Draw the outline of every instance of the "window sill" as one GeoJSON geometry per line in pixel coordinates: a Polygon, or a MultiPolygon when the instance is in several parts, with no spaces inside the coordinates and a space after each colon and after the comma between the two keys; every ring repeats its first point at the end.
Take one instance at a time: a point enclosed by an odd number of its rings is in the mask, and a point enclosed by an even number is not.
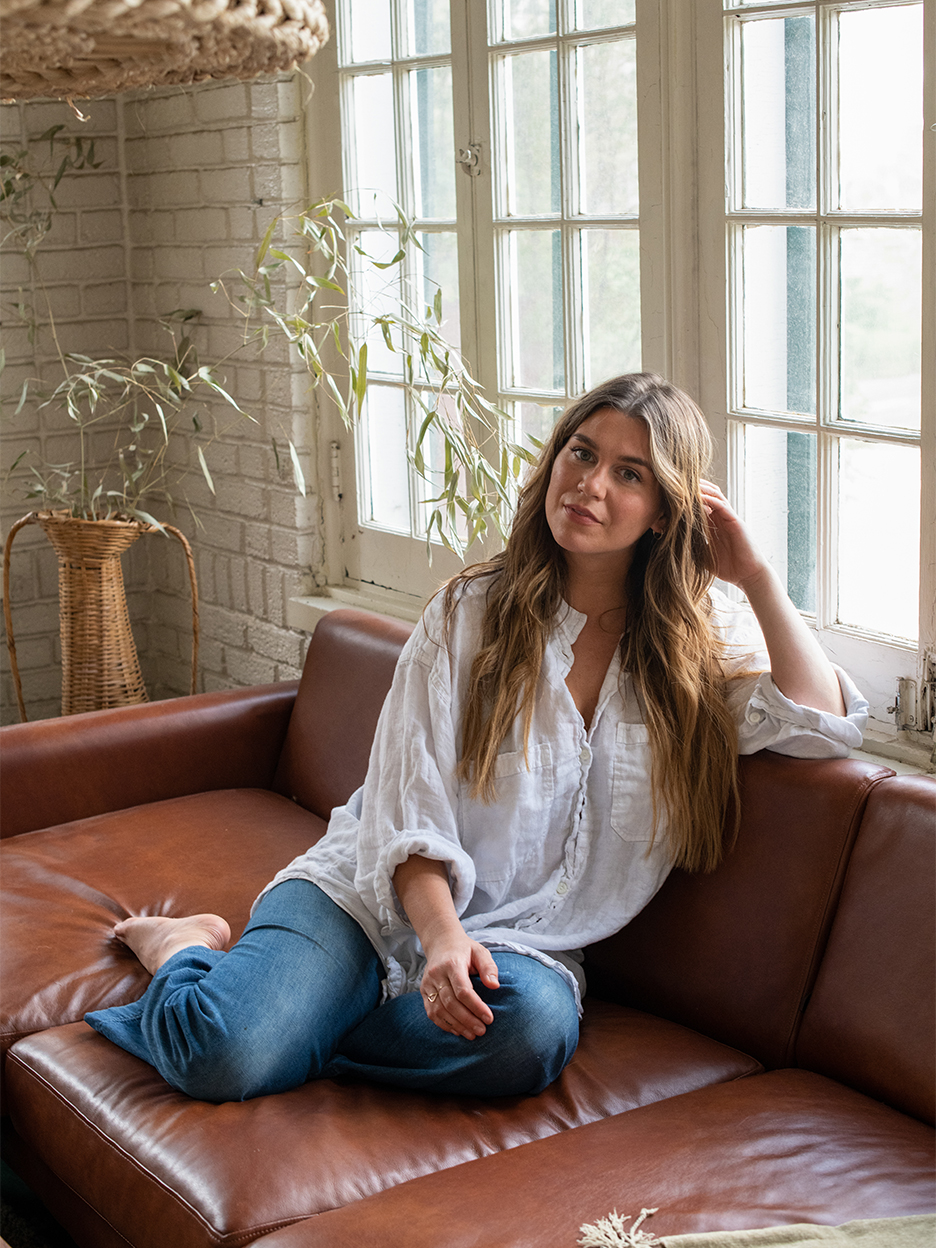
{"type": "Polygon", "coordinates": [[[311,632],[322,618],[334,610],[349,607],[373,612],[412,623],[418,622],[425,604],[422,600],[414,596],[366,587],[360,589],[329,585],[320,596],[305,596],[290,598],[287,604],[286,619],[287,626],[298,630],[311,632]]]}
{"type": "MultiPolygon", "coordinates": [[[[333,587],[327,587],[323,595],[294,597],[288,601],[286,620],[288,626],[297,630],[311,632],[322,618],[333,610],[349,607],[370,611],[413,623],[420,618],[424,603],[415,596],[370,588],[333,587]]],[[[915,741],[906,739],[907,734],[891,735],[870,728],[866,733],[863,748],[853,752],[853,757],[889,767],[898,774],[935,774],[936,763],[927,746],[923,734],[915,734],[919,739],[915,741]]]]}

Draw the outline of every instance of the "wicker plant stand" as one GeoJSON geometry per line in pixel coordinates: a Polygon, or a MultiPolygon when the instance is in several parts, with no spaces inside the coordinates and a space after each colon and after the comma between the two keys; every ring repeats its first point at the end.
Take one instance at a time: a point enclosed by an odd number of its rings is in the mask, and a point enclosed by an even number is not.
{"type": "MultiPolygon", "coordinates": [[[[58,555],[60,631],[62,655],[62,715],[148,701],[130,625],[120,557],[142,534],[159,531],[154,526],[135,519],[123,518],[90,521],[72,518],[67,511],[32,512],[12,526],[5,543],[3,569],[4,614],[8,647],[21,720],[27,719],[15,649],[9,594],[10,553],[16,533],[27,524],[39,524],[58,555]]],[[[164,528],[184,546],[191,586],[193,619],[192,692],[196,689],[199,628],[197,586],[191,548],[182,533],[168,524],[164,528]]]]}

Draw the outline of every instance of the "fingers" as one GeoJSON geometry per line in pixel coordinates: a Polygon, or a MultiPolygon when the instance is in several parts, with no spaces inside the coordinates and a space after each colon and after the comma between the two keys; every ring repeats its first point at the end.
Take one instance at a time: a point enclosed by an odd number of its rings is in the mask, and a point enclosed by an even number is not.
{"type": "MultiPolygon", "coordinates": [[[[463,972],[453,969],[443,978],[437,974],[424,976],[421,992],[428,1017],[441,1029],[471,1040],[484,1034],[487,1025],[493,1022],[493,1013],[472,987],[467,971],[463,972]]],[[[470,966],[486,987],[494,989],[500,986],[496,963],[487,949],[479,945],[474,945],[470,966]]]]}
{"type": "Polygon", "coordinates": [[[475,970],[487,988],[495,989],[500,986],[497,965],[489,950],[484,946],[476,944],[473,961],[475,970]]]}
{"type": "Polygon", "coordinates": [[[471,1040],[484,1034],[486,1030],[486,1024],[493,1021],[493,1014],[469,985],[460,991],[447,981],[428,990],[423,983],[422,994],[428,1018],[444,1030],[471,1040]]]}

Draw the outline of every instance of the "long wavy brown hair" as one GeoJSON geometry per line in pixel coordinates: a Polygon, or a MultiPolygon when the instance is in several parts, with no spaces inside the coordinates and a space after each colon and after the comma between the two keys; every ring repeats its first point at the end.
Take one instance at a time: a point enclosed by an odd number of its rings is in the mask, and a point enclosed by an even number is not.
{"type": "Polygon", "coordinates": [[[638,373],[615,378],[574,401],[560,418],[522,490],[506,549],[494,558],[461,571],[444,588],[444,613],[447,629],[465,585],[479,578],[489,578],[480,643],[469,677],[459,772],[474,797],[488,802],[495,797],[494,771],[497,754],[517,715],[521,716],[526,749],[546,643],[562,600],[566,577],[565,557],[547,525],[545,500],[556,456],[585,419],[602,408],[613,408],[645,422],[652,466],[663,493],[666,525],[659,540],[649,530],[639,541],[621,594],[627,609],[621,647],[622,670],[631,674],[651,740],[654,839],[664,813],[665,834],[676,864],[692,871],[714,869],[723,853],[726,825],[732,836],[737,824],[737,729],[726,700],[727,683],[721,646],[710,626],[710,588],[716,572],[699,485],[711,455],[711,439],[702,413],[688,396],[656,374],[638,373]]]}

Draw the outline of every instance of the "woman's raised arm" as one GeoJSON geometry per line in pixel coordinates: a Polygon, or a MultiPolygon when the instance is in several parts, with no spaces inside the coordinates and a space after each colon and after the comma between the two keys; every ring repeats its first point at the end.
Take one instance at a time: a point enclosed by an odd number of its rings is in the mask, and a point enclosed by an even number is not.
{"type": "Polygon", "coordinates": [[[746,528],[716,485],[704,480],[700,488],[710,523],[709,533],[717,558],[717,577],[742,589],[757,618],[770,656],[772,679],[782,694],[796,704],[839,715],[845,715],[845,707],[835,671],[814,636],[789,598],[777,574],[753,544],[746,528]]]}

